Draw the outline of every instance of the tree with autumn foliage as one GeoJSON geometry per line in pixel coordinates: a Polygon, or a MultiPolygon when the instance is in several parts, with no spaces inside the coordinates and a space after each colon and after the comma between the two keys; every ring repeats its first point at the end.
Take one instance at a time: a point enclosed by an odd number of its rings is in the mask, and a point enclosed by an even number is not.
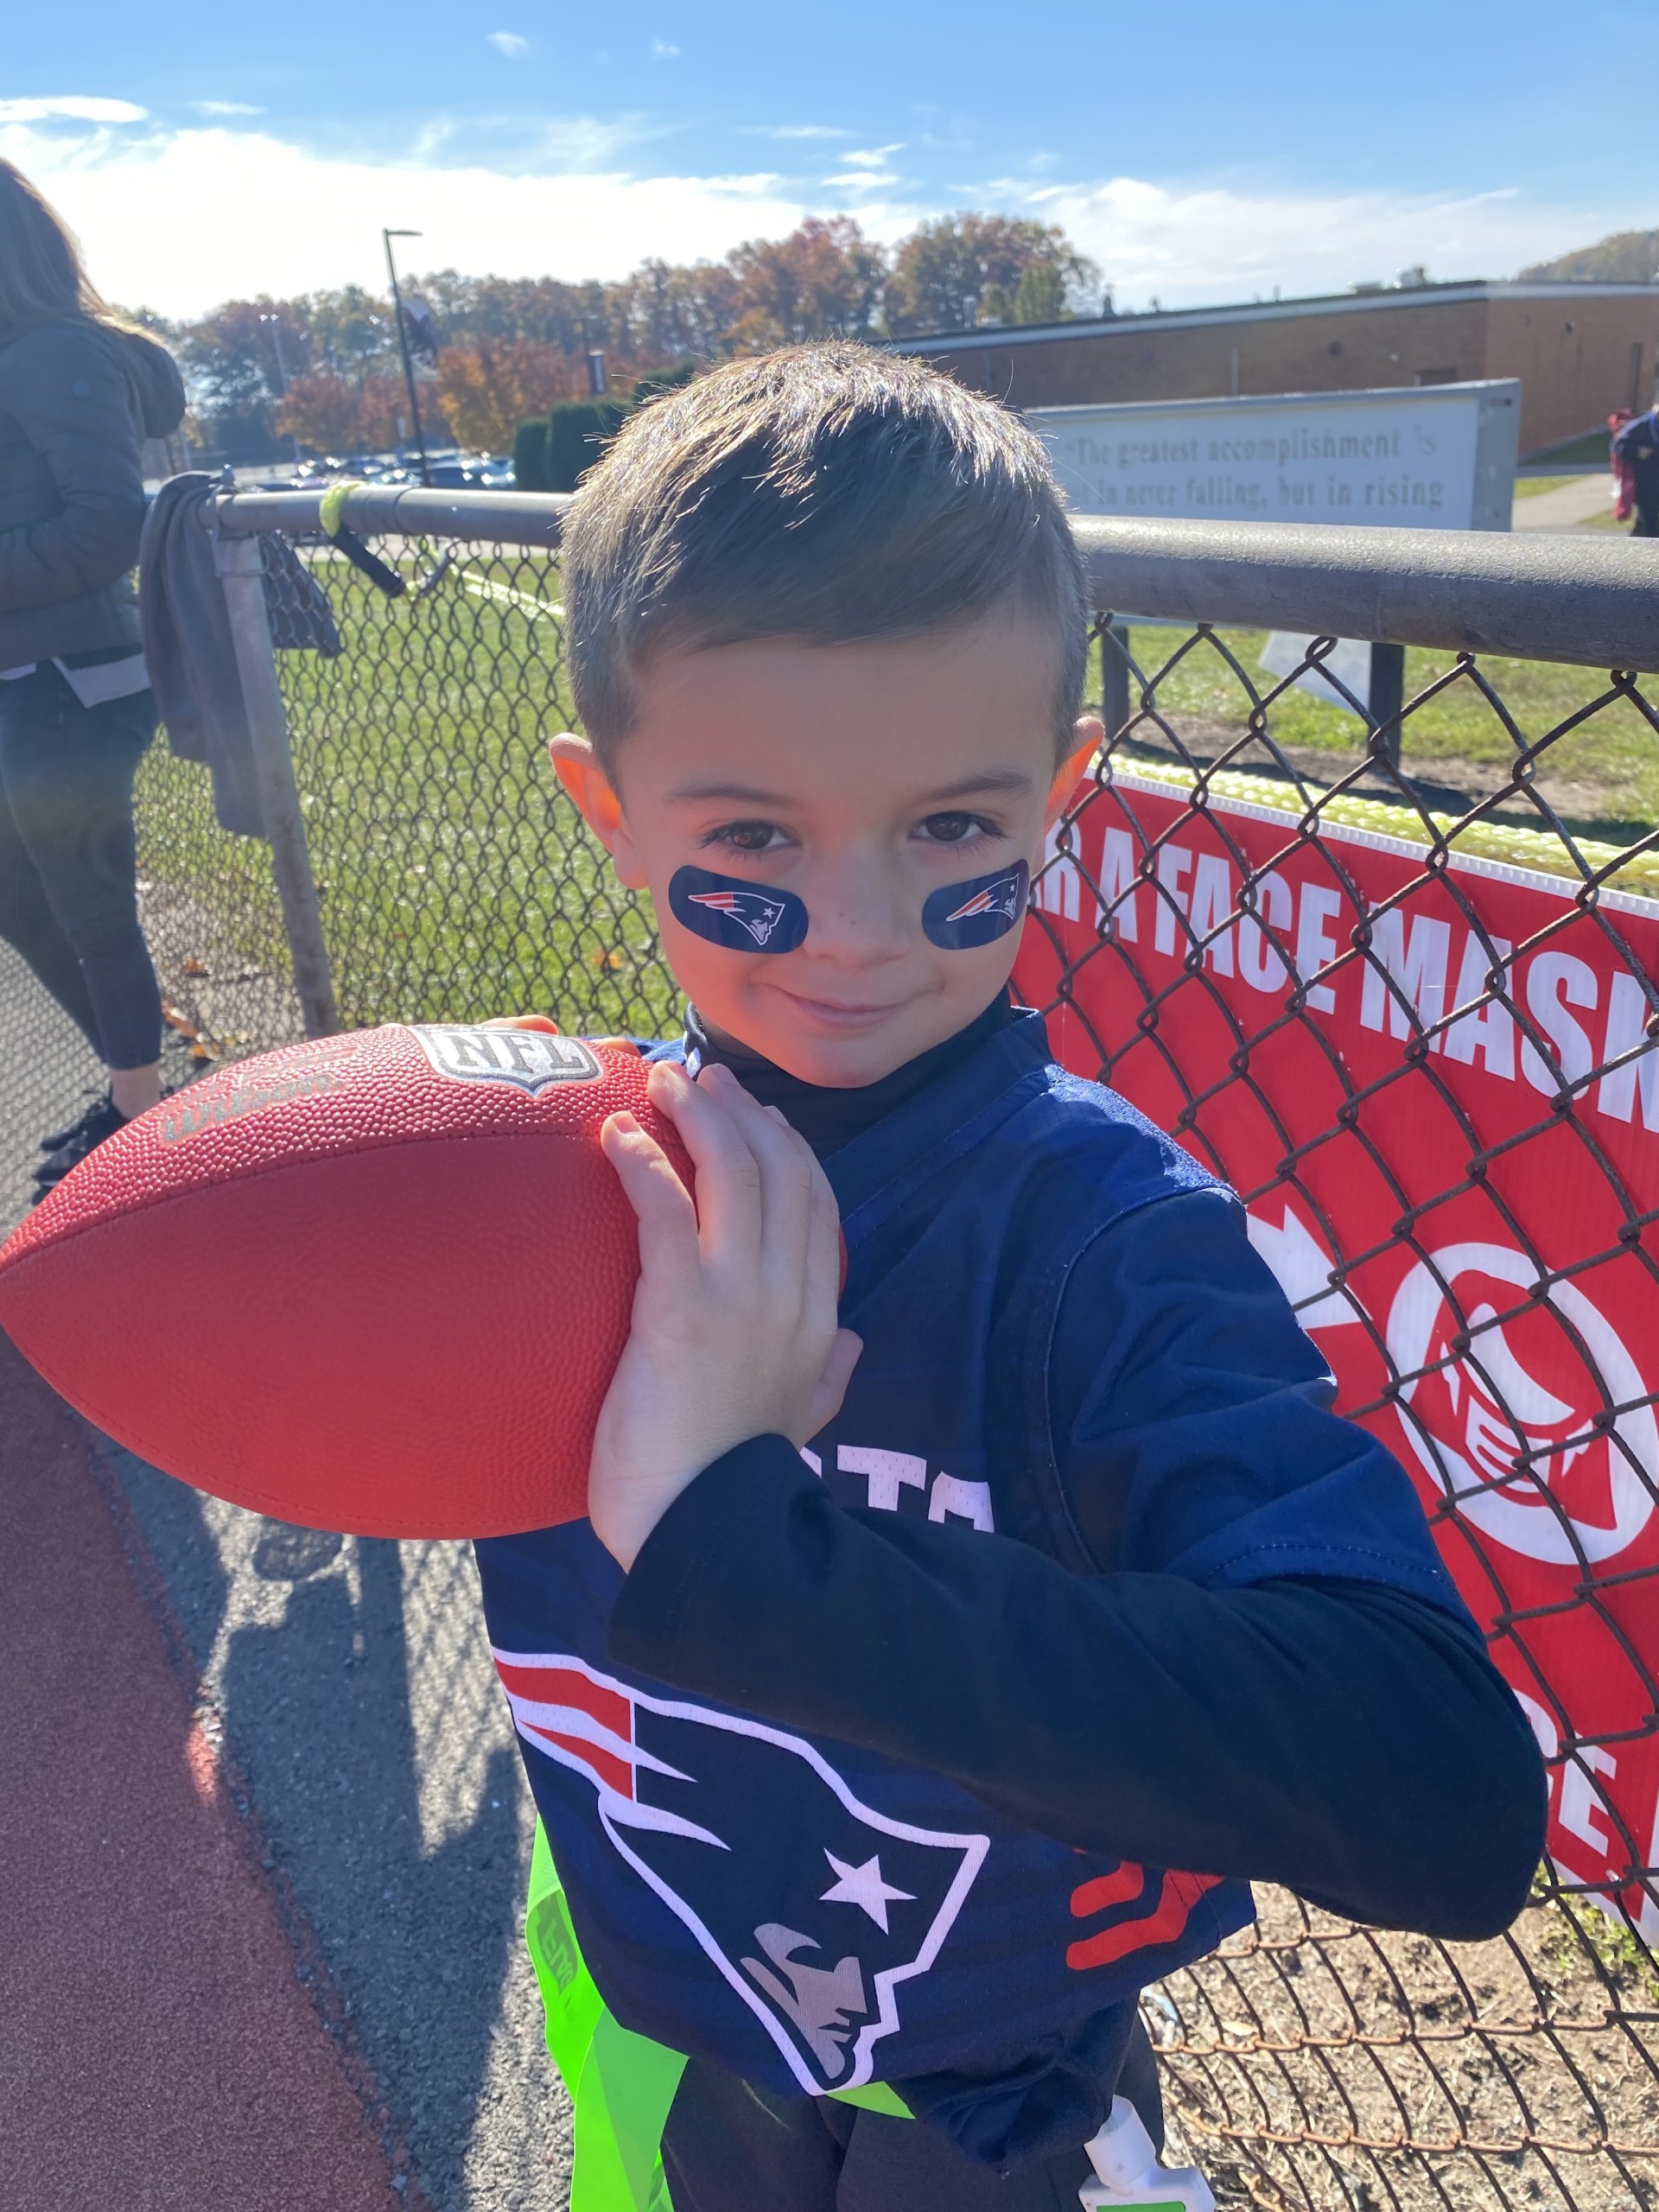
{"type": "Polygon", "coordinates": [[[556,403],[587,393],[586,360],[555,344],[538,340],[477,337],[471,343],[443,346],[438,357],[437,394],[444,416],[461,446],[496,453],[511,451],[518,426],[530,417],[546,414],[556,403]]]}
{"type": "Polygon", "coordinates": [[[865,239],[855,219],[844,216],[828,220],[810,217],[783,241],[750,241],[734,249],[727,262],[736,285],[734,303],[741,310],[723,334],[729,351],[753,352],[833,336],[865,337],[874,330],[886,269],[881,250],[865,239]]]}
{"type": "MultiPolygon", "coordinates": [[[[587,353],[603,352],[613,391],[625,391],[650,372],[690,359],[703,363],[817,338],[901,336],[990,322],[1039,323],[1094,309],[1098,273],[1056,226],[994,214],[962,213],[923,225],[891,251],[865,237],[854,217],[809,218],[784,239],[745,241],[721,259],[677,265],[653,257],[616,282],[464,276],[453,269],[433,272],[410,289],[431,311],[441,351],[431,403],[466,446],[505,451],[520,423],[588,394],[587,353]]],[[[357,286],[289,299],[234,301],[169,335],[182,359],[203,437],[253,458],[279,430],[323,453],[391,444],[401,402],[396,326],[391,302],[357,286]]]]}
{"type": "MultiPolygon", "coordinates": [[[[290,380],[285,395],[272,412],[272,426],[280,435],[294,438],[314,453],[336,454],[388,448],[399,442],[399,423],[408,416],[408,399],[401,375],[385,372],[356,378],[321,368],[290,380]]],[[[426,423],[429,438],[446,435],[442,422],[426,423]]]]}
{"type": "Polygon", "coordinates": [[[967,213],[925,223],[898,245],[882,295],[886,331],[894,336],[972,327],[976,322],[1022,323],[1063,319],[1071,300],[1098,287],[1101,274],[1094,264],[1076,251],[1059,227],[1003,216],[967,213]]]}

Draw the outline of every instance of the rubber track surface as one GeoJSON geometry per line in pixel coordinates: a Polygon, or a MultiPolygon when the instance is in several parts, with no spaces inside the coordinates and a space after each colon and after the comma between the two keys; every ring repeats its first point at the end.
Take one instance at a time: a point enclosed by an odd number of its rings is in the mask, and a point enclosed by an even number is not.
{"type": "Polygon", "coordinates": [[[259,1869],[156,1623],[135,1584],[79,1426],[0,1337],[0,2200],[28,2212],[383,2212],[415,2196],[400,2195],[335,2049],[303,1988],[259,1869]]]}

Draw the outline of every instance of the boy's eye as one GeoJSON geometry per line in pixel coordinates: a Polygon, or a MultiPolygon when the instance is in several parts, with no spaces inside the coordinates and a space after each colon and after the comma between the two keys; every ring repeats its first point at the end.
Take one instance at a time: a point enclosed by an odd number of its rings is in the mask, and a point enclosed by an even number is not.
{"type": "Polygon", "coordinates": [[[1000,834],[995,824],[982,816],[963,811],[950,810],[936,813],[924,818],[918,827],[921,835],[929,841],[947,844],[961,843],[976,834],[992,836],[1000,834]]]}
{"type": "Polygon", "coordinates": [[[786,840],[777,824],[764,821],[742,821],[721,825],[704,840],[705,844],[723,844],[734,850],[755,853],[765,851],[786,840]]]}

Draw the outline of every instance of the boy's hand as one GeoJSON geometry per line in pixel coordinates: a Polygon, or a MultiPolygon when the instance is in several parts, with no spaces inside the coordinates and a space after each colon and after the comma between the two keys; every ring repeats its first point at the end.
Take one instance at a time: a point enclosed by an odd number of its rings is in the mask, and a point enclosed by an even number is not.
{"type": "Polygon", "coordinates": [[[741,1441],[774,1432],[801,1446],[836,1412],[862,1345],[858,1336],[836,1327],[840,1252],[836,1203],[817,1159],[775,1109],[761,1109],[724,1067],[707,1067],[695,1084],[673,1064],[658,1063],[649,1075],[651,1101],[675,1123],[697,1173],[696,1205],[665,1155],[630,1113],[611,1116],[601,1140],[639,1218],[641,1273],[633,1303],[632,1332],[599,1418],[590,1471],[589,1515],[600,1539],[626,1572],[665,1509],[703,1468],[741,1441]]]}

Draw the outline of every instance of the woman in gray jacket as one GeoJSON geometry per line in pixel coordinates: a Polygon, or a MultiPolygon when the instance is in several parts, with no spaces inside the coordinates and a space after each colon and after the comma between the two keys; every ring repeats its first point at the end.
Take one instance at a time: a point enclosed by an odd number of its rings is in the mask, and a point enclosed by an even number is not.
{"type": "Polygon", "coordinates": [[[185,396],[176,366],[159,343],[113,315],[86,277],[73,237],[45,200],[10,163],[0,160],[0,931],[86,1034],[109,1072],[109,1088],[77,1122],[49,1136],[36,1178],[43,1192],[115,1128],[158,1099],[162,1020],[158,985],[137,917],[132,798],[135,772],[156,728],[131,580],[144,512],[140,440],[170,434],[182,419],[185,396]]]}

